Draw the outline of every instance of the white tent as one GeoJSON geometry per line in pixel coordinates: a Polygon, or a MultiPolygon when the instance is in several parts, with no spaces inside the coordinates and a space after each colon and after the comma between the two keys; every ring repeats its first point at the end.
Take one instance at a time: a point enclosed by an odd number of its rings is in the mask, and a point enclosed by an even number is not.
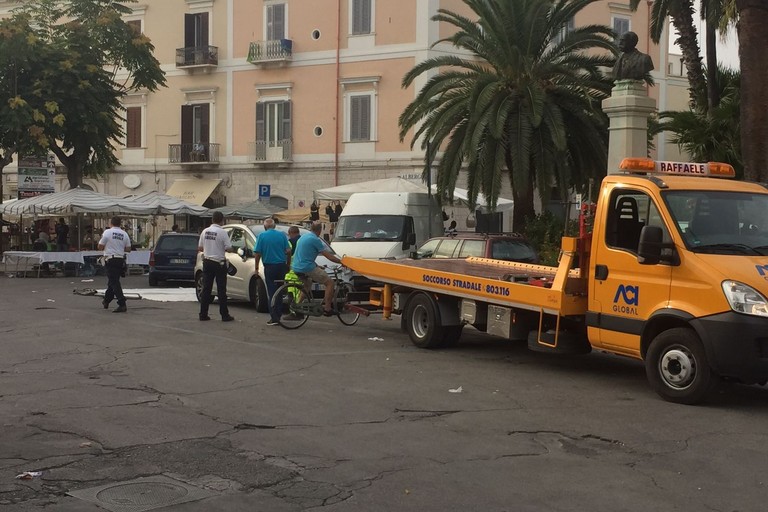
{"type": "Polygon", "coordinates": [[[185,214],[203,216],[209,213],[209,209],[162,193],[157,191],[151,191],[144,194],[133,196],[127,198],[148,205],[152,210],[151,214],[162,215],[181,215],[185,214]]]}
{"type": "MultiPolygon", "coordinates": [[[[320,189],[314,192],[314,198],[318,200],[347,200],[353,193],[362,192],[427,192],[427,188],[424,184],[400,178],[387,178],[358,183],[343,185],[335,187],[320,189]]],[[[455,187],[453,195],[455,200],[464,206],[468,206],[469,191],[465,189],[455,187]]],[[[511,210],[515,203],[510,199],[498,198],[495,212],[501,212],[511,210]]],[[[483,214],[491,211],[487,206],[487,200],[483,194],[478,194],[477,205],[483,214]]],[[[436,193],[436,185],[432,185],[432,193],[436,193]]]]}
{"type": "Polygon", "coordinates": [[[146,204],[138,202],[132,199],[121,198],[100,193],[79,187],[62,192],[45,194],[0,205],[0,213],[14,215],[67,215],[79,213],[94,213],[117,214],[121,213],[136,214],[152,214],[152,207],[146,204]]]}

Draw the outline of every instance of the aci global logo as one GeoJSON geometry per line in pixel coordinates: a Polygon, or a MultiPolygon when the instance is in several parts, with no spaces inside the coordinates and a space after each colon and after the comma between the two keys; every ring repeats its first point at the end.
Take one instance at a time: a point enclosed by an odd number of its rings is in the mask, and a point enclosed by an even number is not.
{"type": "Polygon", "coordinates": [[[764,279],[768,280],[768,265],[756,265],[756,269],[759,275],[763,277],[764,279]]]}
{"type": "Polygon", "coordinates": [[[637,315],[637,307],[639,303],[639,286],[636,286],[620,284],[617,289],[613,303],[613,311],[619,313],[637,315]]]}

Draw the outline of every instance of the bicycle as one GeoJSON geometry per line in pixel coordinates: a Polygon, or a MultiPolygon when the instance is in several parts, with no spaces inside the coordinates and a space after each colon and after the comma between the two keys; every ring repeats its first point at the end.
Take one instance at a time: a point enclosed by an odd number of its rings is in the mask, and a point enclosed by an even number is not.
{"type": "MultiPolygon", "coordinates": [[[[299,279],[284,282],[274,293],[271,304],[273,310],[277,307],[281,307],[281,313],[278,318],[279,325],[287,329],[296,329],[304,325],[310,316],[319,317],[324,316],[323,303],[323,290],[318,290],[318,297],[310,289],[305,286],[305,277],[299,273],[299,279]]],[[[352,326],[357,322],[361,314],[367,316],[369,311],[349,303],[349,297],[352,292],[352,286],[340,278],[340,267],[331,268],[333,275],[332,279],[334,283],[333,312],[343,325],[352,326]]]]}

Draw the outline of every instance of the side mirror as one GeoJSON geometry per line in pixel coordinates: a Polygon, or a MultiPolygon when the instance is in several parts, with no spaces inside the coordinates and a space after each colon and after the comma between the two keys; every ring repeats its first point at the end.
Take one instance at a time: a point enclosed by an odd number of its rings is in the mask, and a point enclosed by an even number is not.
{"type": "Polygon", "coordinates": [[[414,233],[408,233],[406,236],[405,240],[403,243],[403,249],[406,250],[416,244],[416,234],[414,233]]]}
{"type": "Polygon", "coordinates": [[[412,259],[418,259],[418,252],[416,251],[412,251],[410,252],[409,253],[409,258],[412,259]]]}
{"type": "Polygon", "coordinates": [[[660,262],[661,256],[663,233],[662,228],[657,226],[644,226],[641,231],[638,249],[638,263],[646,265],[654,265],[660,262]]]}

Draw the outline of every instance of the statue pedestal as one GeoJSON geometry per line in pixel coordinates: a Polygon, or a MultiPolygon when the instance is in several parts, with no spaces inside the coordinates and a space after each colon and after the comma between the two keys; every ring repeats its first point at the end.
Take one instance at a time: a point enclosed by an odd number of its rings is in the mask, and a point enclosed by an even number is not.
{"type": "Polygon", "coordinates": [[[619,172],[618,167],[622,159],[628,157],[648,157],[648,140],[647,131],[649,115],[656,110],[656,103],[654,99],[648,97],[643,81],[627,79],[616,81],[610,97],[602,101],[602,108],[609,118],[609,135],[608,174],[615,174],[619,172]]]}

